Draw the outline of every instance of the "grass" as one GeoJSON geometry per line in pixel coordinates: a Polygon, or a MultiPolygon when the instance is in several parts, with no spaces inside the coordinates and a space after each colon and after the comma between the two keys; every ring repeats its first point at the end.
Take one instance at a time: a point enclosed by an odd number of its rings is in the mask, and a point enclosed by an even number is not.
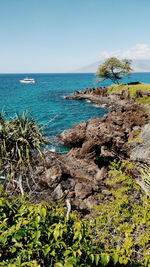
{"type": "MultiPolygon", "coordinates": [[[[139,90],[150,92],[150,84],[141,83],[141,84],[132,85],[122,84],[116,85],[112,85],[108,87],[108,92],[109,94],[120,93],[124,90],[128,92],[131,98],[135,98],[136,96],[136,91],[139,90]]],[[[146,104],[150,104],[150,97],[148,96],[144,96],[142,97],[137,99],[136,102],[140,104],[142,103],[146,104]]]]}
{"type": "Polygon", "coordinates": [[[150,96],[144,96],[136,100],[136,103],[139,104],[149,104],[150,106],[150,96]]]}

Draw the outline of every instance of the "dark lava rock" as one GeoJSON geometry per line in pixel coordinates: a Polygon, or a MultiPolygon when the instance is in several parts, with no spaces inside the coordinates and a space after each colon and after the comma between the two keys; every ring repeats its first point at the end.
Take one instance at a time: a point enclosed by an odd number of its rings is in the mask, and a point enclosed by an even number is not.
{"type": "Polygon", "coordinates": [[[150,162],[150,154],[149,150],[150,142],[150,124],[144,125],[147,123],[148,117],[145,110],[136,105],[120,105],[118,110],[114,104],[115,108],[112,112],[105,115],[101,118],[92,118],[86,122],[82,122],[75,125],[70,129],[63,131],[59,136],[61,143],[71,147],[71,151],[66,154],[60,154],[49,152],[45,152],[45,161],[41,162],[40,160],[32,174],[33,178],[32,192],[35,192],[35,197],[37,201],[45,200],[51,203],[52,201],[70,199],[72,204],[72,208],[82,212],[84,214],[91,212],[93,205],[97,205],[99,201],[97,194],[102,193],[107,198],[107,193],[108,191],[104,184],[105,179],[110,179],[107,170],[108,166],[113,159],[120,158],[144,161],[146,156],[147,158],[146,162],[150,162]],[[133,136],[133,132],[138,129],[142,129],[141,136],[143,143],[137,144],[128,144],[129,139],[133,136]],[[143,153],[145,150],[145,156],[143,153]]]}

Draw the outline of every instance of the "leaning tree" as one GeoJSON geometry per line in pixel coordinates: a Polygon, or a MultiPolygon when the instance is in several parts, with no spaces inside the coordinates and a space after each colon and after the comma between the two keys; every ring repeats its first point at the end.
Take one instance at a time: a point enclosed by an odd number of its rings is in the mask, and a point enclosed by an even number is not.
{"type": "Polygon", "coordinates": [[[125,76],[127,76],[131,74],[133,70],[132,71],[131,64],[131,60],[127,59],[124,59],[120,60],[115,57],[110,57],[112,58],[108,58],[105,62],[100,65],[99,65],[98,69],[96,73],[96,77],[97,76],[101,78],[101,80],[109,79],[113,81],[114,83],[119,84],[119,80],[123,78],[125,76]]]}

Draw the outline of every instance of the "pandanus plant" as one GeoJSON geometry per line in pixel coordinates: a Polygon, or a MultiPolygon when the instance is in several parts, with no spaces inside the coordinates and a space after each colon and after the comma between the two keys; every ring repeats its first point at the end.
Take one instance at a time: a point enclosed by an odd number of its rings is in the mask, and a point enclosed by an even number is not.
{"type": "Polygon", "coordinates": [[[45,137],[42,134],[41,128],[38,125],[33,118],[29,117],[28,112],[24,111],[22,115],[16,114],[14,118],[13,118],[8,121],[5,120],[3,115],[0,113],[0,169],[5,175],[7,179],[19,177],[27,173],[29,169],[33,162],[33,156],[36,152],[42,156],[41,145],[45,144],[47,141],[45,137]]]}

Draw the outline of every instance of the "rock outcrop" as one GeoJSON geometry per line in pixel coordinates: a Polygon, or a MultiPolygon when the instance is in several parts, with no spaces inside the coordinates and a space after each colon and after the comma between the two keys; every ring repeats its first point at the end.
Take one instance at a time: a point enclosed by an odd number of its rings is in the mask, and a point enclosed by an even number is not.
{"type": "Polygon", "coordinates": [[[94,161],[89,159],[81,159],[77,157],[72,150],[66,155],[62,155],[51,152],[46,152],[45,158],[44,169],[37,167],[33,175],[36,186],[36,194],[38,194],[38,201],[45,200],[51,202],[57,200],[63,200],[67,198],[71,199],[73,207],[77,210],[89,212],[92,206],[92,202],[96,204],[96,193],[99,192],[99,184],[103,179],[106,174],[105,168],[100,169],[94,161]]]}
{"type": "Polygon", "coordinates": [[[135,161],[140,162],[145,164],[150,165],[150,123],[147,123],[142,129],[136,141],[136,138],[135,141],[131,142],[131,148],[130,155],[130,159],[135,161]]]}
{"type": "Polygon", "coordinates": [[[136,127],[142,127],[147,121],[148,117],[143,109],[139,109],[139,107],[135,105],[131,106],[132,105],[123,106],[121,111],[114,111],[110,113],[105,115],[101,118],[93,118],[86,122],[87,123],[82,123],[75,125],[70,129],[65,131],[59,135],[60,141],[65,145],[69,144],[76,147],[76,157],[85,158],[85,157],[95,159],[96,156],[116,156],[121,157],[127,154],[127,149],[126,144],[131,133],[136,127]],[[81,131],[79,130],[81,127],[81,131]]]}
{"type": "Polygon", "coordinates": [[[92,118],[86,122],[82,122],[73,126],[72,128],[64,131],[59,135],[60,142],[64,145],[69,147],[72,149],[66,154],[59,154],[51,152],[47,152],[45,155],[45,161],[42,165],[40,161],[33,175],[35,183],[35,190],[38,195],[38,201],[43,200],[50,202],[58,200],[70,199],[72,204],[73,209],[79,210],[82,214],[88,214],[91,210],[93,206],[99,203],[99,199],[96,194],[102,193],[107,195],[107,189],[104,185],[104,181],[108,178],[107,169],[111,160],[118,158],[145,162],[145,156],[142,152],[145,146],[145,152],[147,156],[147,162],[149,162],[150,154],[148,149],[150,140],[149,131],[148,116],[143,108],[136,105],[132,105],[128,104],[119,106],[118,110],[116,105],[114,110],[110,113],[106,114],[101,118],[92,118]],[[137,130],[141,132],[141,139],[144,141],[138,145],[128,141],[133,139],[134,134],[137,130]]]}

